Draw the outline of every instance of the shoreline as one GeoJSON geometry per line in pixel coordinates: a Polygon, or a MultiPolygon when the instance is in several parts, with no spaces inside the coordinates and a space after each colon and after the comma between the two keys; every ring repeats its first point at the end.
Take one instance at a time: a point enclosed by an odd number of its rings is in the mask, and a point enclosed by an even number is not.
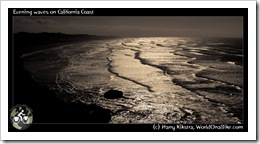
{"type": "MultiPolygon", "coordinates": [[[[94,104],[84,104],[79,101],[73,102],[64,101],[63,99],[58,97],[59,93],[56,89],[49,89],[55,85],[56,74],[62,69],[68,65],[68,59],[58,63],[59,64],[55,66],[47,73],[43,71],[42,74],[48,76],[48,79],[44,79],[45,83],[42,79],[39,79],[33,74],[24,67],[24,63],[20,56],[21,53],[16,53],[13,59],[15,63],[14,68],[15,69],[14,74],[12,78],[14,82],[14,89],[9,97],[13,102],[9,101],[9,108],[18,104],[25,104],[33,110],[34,118],[34,123],[53,123],[57,122],[61,123],[76,122],[83,122],[90,123],[88,122],[106,123],[110,122],[111,114],[110,110],[104,109],[94,104]],[[74,119],[69,118],[65,118],[67,112],[73,115],[74,119]],[[45,118],[44,114],[52,118],[51,119],[45,118]]],[[[30,49],[37,50],[42,50],[40,49],[49,50],[61,46],[72,44],[76,44],[73,42],[65,42],[61,43],[48,44],[37,46],[30,47],[30,49]]],[[[16,130],[9,126],[9,131],[16,131],[16,130]]],[[[77,42],[75,43],[80,44],[86,42],[86,41],[77,42]]],[[[59,57],[59,53],[58,50],[55,57],[59,57]]]]}
{"type": "MultiPolygon", "coordinates": [[[[212,123],[216,122],[225,123],[241,123],[241,118],[240,97],[231,96],[225,93],[235,93],[234,89],[228,87],[224,84],[205,78],[197,77],[196,74],[204,69],[209,68],[201,64],[191,64],[186,62],[194,59],[186,56],[181,56],[174,53],[182,48],[170,45],[165,47],[158,46],[152,47],[158,43],[162,43],[162,39],[142,39],[138,40],[128,39],[119,39],[110,41],[102,40],[100,42],[88,43],[74,43],[66,48],[56,49],[52,51],[46,50],[43,56],[37,55],[28,60],[29,66],[37,70],[42,69],[44,70],[35,74],[42,78],[39,82],[44,86],[51,85],[61,85],[60,89],[57,93],[60,97],[60,99],[65,101],[65,104],[59,104],[68,107],[81,104],[87,106],[94,104],[96,109],[107,111],[107,115],[111,123],[133,123],[154,121],[171,123],[173,119],[174,122],[195,123],[205,122],[212,123]],[[125,95],[117,99],[107,99],[103,96],[105,92],[112,89],[122,91],[125,95]],[[187,109],[191,112],[189,117],[195,117],[192,119],[186,118],[183,109],[187,109]],[[175,120],[175,113],[181,116],[179,120],[175,120]],[[57,75],[51,74],[61,74],[61,79],[57,80],[57,75]],[[219,119],[216,115],[223,117],[223,119],[219,119]],[[231,100],[232,104],[226,106],[231,100]],[[119,111],[116,115],[114,111],[119,111]],[[130,42],[125,44],[126,40],[130,42]],[[145,113],[143,116],[139,113],[145,113]]],[[[51,98],[45,96],[41,97],[46,101],[53,100],[51,98]]],[[[224,68],[225,65],[217,63],[216,67],[224,68]]],[[[214,64],[213,62],[207,63],[207,59],[205,59],[206,64],[214,64]]],[[[188,49],[182,51],[190,54],[188,49]]],[[[59,90],[58,88],[53,90],[59,90]]]]}

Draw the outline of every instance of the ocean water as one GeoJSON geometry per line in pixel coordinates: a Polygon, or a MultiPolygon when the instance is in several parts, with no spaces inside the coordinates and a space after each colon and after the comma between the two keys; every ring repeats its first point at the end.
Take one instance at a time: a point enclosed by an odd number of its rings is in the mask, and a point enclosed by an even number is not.
{"type": "Polygon", "coordinates": [[[212,123],[217,124],[236,124],[243,123],[243,56],[242,39],[200,38],[155,37],[145,37],[141,38],[120,38],[116,39],[91,41],[66,45],[50,49],[42,50],[22,55],[25,68],[29,71],[36,80],[50,87],[50,89],[58,91],[60,98],[66,101],[78,101],[88,104],[95,104],[101,107],[112,111],[112,117],[110,123],[177,123],[187,123],[192,124],[199,123],[208,124],[212,123]],[[118,90],[123,92],[123,98],[113,99],[108,99],[104,97],[104,93],[110,90],[118,90]]]}

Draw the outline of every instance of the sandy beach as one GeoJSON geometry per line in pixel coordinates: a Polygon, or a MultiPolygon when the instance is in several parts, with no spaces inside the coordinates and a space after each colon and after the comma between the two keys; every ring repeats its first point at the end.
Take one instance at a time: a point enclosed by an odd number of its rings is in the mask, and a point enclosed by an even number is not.
{"type": "Polygon", "coordinates": [[[42,49],[35,52],[26,53],[21,57],[24,63],[24,68],[29,71],[34,78],[40,83],[48,86],[50,90],[57,91],[59,99],[71,102],[79,102],[88,105],[94,104],[100,107],[111,111],[111,119],[108,123],[173,123],[178,124],[182,123],[195,124],[201,123],[208,124],[239,124],[243,122],[242,116],[243,106],[243,57],[242,48],[234,44],[240,40],[228,39],[205,39],[166,37],[144,37],[142,38],[122,38],[106,40],[96,40],[78,43],[67,44],[48,49],[42,49]],[[104,93],[110,90],[117,90],[123,92],[123,98],[108,99],[104,97],[104,93]]]}

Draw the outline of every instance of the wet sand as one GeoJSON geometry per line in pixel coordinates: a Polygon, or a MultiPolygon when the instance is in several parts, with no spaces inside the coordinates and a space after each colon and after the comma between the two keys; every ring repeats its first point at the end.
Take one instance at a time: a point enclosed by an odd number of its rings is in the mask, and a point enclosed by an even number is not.
{"type": "Polygon", "coordinates": [[[243,104],[243,83],[242,48],[236,47],[225,40],[191,39],[193,38],[125,38],[110,40],[103,40],[91,41],[83,43],[76,43],[34,53],[27,54],[23,56],[24,64],[25,68],[34,76],[36,80],[46,85],[51,89],[59,91],[59,98],[66,101],[77,102],[88,104],[94,104],[100,107],[111,111],[111,119],[109,123],[202,123],[234,124],[243,122],[242,116],[243,104]],[[108,99],[104,97],[104,93],[112,89],[123,92],[124,97],[115,99],[108,99]],[[55,68],[62,68],[54,72],[55,68]]]}

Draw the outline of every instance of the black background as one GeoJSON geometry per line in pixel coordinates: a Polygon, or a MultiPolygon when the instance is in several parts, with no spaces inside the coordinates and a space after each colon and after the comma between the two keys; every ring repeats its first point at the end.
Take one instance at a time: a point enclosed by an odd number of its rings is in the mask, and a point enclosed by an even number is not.
{"type": "MultiPolygon", "coordinates": [[[[248,8],[162,8],[98,8],[51,8],[53,9],[45,8],[9,8],[8,23],[9,27],[8,28],[8,43],[9,41],[8,50],[9,48],[8,55],[9,55],[8,62],[8,71],[9,75],[8,80],[8,93],[9,97],[8,106],[10,110],[12,107],[12,96],[14,91],[13,86],[15,82],[16,84],[16,79],[13,79],[13,72],[14,74],[13,65],[14,62],[12,54],[16,52],[12,50],[13,45],[13,41],[12,37],[13,33],[12,28],[12,16],[30,16],[21,14],[17,15],[13,15],[13,9],[20,10],[34,11],[41,10],[41,11],[48,10],[48,11],[62,9],[67,9],[72,11],[76,9],[79,10],[83,9],[86,10],[93,10],[94,14],[89,15],[67,14],[48,14],[36,15],[39,16],[243,16],[243,31],[244,37],[243,50],[244,54],[243,58],[244,74],[244,88],[243,92],[244,100],[244,119],[243,124],[239,124],[236,126],[243,126],[243,129],[237,130],[233,129],[217,130],[219,129],[209,130],[194,130],[176,129],[175,132],[231,132],[248,131],[248,34],[248,8]]],[[[32,124],[29,128],[25,130],[19,132],[161,132],[172,132],[172,130],[160,130],[158,131],[153,129],[153,124],[32,124]]],[[[18,131],[12,127],[11,123],[9,122],[9,132],[18,131]]],[[[215,124],[219,126],[222,124],[215,124]]],[[[234,126],[233,124],[228,126],[234,126]]],[[[191,125],[195,127],[192,123],[191,125]]]]}

